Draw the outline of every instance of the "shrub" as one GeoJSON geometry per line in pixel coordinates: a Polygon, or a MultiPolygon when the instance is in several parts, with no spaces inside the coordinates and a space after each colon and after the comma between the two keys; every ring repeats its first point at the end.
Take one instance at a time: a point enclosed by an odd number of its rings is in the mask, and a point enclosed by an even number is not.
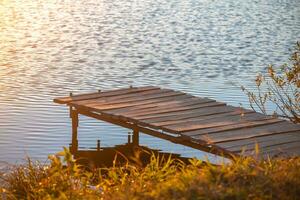
{"type": "Polygon", "coordinates": [[[268,103],[275,105],[276,109],[273,114],[281,117],[286,118],[295,123],[300,123],[300,62],[300,42],[297,42],[295,50],[291,55],[290,62],[279,67],[275,67],[272,65],[268,66],[266,75],[259,74],[256,78],[257,93],[255,93],[248,90],[243,87],[242,88],[248,95],[251,107],[255,110],[255,105],[262,113],[267,114],[265,105],[268,103]]]}

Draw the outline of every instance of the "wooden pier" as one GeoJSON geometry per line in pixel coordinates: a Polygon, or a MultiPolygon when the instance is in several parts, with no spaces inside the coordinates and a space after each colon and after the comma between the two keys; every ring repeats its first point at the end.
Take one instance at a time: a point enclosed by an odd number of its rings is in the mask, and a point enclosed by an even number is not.
{"type": "Polygon", "coordinates": [[[71,95],[67,97],[55,98],[54,102],[61,104],[65,104],[70,107],[70,116],[72,119],[72,151],[76,152],[78,149],[77,131],[79,114],[87,116],[104,121],[133,130],[133,143],[139,144],[139,132],[141,132],[176,143],[219,155],[230,157],[242,154],[245,155],[252,155],[257,143],[260,149],[260,155],[264,157],[269,156],[296,156],[300,154],[300,126],[282,119],[275,118],[242,108],[230,106],[212,99],[198,97],[178,91],[151,86],[144,87],[133,87],[79,95],[71,95]]]}

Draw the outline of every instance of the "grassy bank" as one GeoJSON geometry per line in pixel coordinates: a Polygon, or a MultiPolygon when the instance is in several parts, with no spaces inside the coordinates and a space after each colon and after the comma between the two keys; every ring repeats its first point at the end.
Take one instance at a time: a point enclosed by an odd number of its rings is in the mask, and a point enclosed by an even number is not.
{"type": "Polygon", "coordinates": [[[190,164],[184,164],[179,161],[151,156],[151,162],[145,167],[141,167],[137,164],[129,164],[121,166],[117,166],[107,169],[87,169],[77,164],[72,158],[70,153],[66,150],[50,158],[51,163],[47,165],[42,165],[38,163],[34,163],[29,160],[26,165],[13,167],[7,174],[1,174],[1,186],[2,198],[11,199],[300,199],[300,158],[284,159],[275,159],[264,161],[258,160],[251,158],[239,158],[232,162],[218,166],[208,164],[195,159],[190,160],[190,164]]]}

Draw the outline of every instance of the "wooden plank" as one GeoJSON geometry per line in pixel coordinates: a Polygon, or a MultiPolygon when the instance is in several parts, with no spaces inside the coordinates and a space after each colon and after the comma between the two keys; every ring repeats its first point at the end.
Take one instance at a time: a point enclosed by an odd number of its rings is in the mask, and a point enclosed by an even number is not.
{"type": "Polygon", "coordinates": [[[141,100],[149,99],[158,97],[162,94],[169,93],[174,93],[174,91],[173,90],[165,89],[161,89],[157,90],[149,90],[133,93],[128,93],[115,96],[103,97],[102,97],[91,99],[76,101],[71,102],[77,105],[84,105],[91,106],[94,104],[104,104],[102,105],[117,103],[124,103],[136,101],[141,100]]]}
{"type": "Polygon", "coordinates": [[[283,141],[283,142],[291,140],[296,138],[296,137],[300,138],[300,132],[298,131],[293,131],[289,132],[276,133],[272,134],[266,135],[259,136],[261,135],[257,135],[254,137],[246,138],[239,140],[234,140],[222,142],[218,142],[214,144],[218,144],[216,145],[221,146],[224,148],[233,148],[237,147],[239,148],[245,146],[250,146],[256,143],[267,143],[275,141],[283,141]]]}
{"type": "MultiPolygon", "coordinates": [[[[109,111],[106,110],[102,111],[101,112],[101,113],[106,115],[107,116],[118,119],[138,124],[142,126],[149,127],[156,129],[160,129],[165,131],[169,131],[171,133],[178,133],[171,130],[169,130],[163,127],[162,128],[158,128],[157,126],[147,123],[144,123],[140,121],[136,121],[135,118],[128,117],[128,115],[119,115],[115,113],[110,114],[109,111]]],[[[206,104],[205,104],[205,106],[210,106],[206,104]]],[[[173,106],[172,108],[174,108],[173,106]]]]}
{"type": "MultiPolygon", "coordinates": [[[[104,111],[100,111],[100,113],[104,114],[106,116],[110,117],[114,119],[122,120],[133,123],[156,129],[161,129],[157,127],[147,123],[146,124],[139,121],[136,121],[135,118],[133,118],[127,117],[127,115],[123,117],[124,116],[118,116],[115,114],[111,114],[107,113],[104,109],[104,111]]],[[[79,107],[75,107],[80,110],[82,109],[90,111],[95,111],[95,109],[94,108],[90,108],[83,106],[77,106],[79,107]]],[[[176,132],[169,132],[172,133],[178,133],[176,132]]],[[[205,106],[207,106],[206,103],[205,106]]],[[[164,130],[163,128],[162,130],[164,130]]]]}
{"type": "Polygon", "coordinates": [[[270,146],[262,149],[262,150],[266,152],[271,151],[278,149],[280,149],[284,151],[286,149],[295,148],[293,147],[298,148],[300,148],[300,141],[298,140],[290,143],[275,145],[270,146]]]}
{"type": "MultiPolygon", "coordinates": [[[[284,144],[280,144],[264,148],[261,149],[259,154],[262,155],[269,155],[272,157],[276,155],[277,154],[285,154],[286,156],[290,156],[294,154],[299,155],[300,147],[300,141],[295,141],[293,142],[284,144]]],[[[242,155],[249,155],[253,154],[252,151],[247,151],[242,155]]]]}
{"type": "Polygon", "coordinates": [[[272,158],[290,158],[296,156],[298,156],[300,154],[300,150],[298,149],[290,149],[294,151],[287,150],[283,152],[283,151],[279,149],[275,149],[277,150],[266,152],[260,152],[258,155],[251,151],[241,154],[239,155],[247,156],[258,157],[265,160],[272,158]]]}
{"type": "Polygon", "coordinates": [[[279,149],[271,150],[267,151],[265,154],[273,156],[276,155],[274,156],[278,155],[279,152],[281,157],[285,156],[286,157],[290,157],[299,156],[300,154],[300,150],[299,145],[300,147],[299,143],[294,144],[296,145],[292,144],[294,145],[290,145],[287,147],[281,148],[278,150],[279,149]]]}
{"type": "MultiPolygon", "coordinates": [[[[125,114],[126,112],[133,111],[146,111],[147,109],[151,109],[160,107],[162,108],[169,107],[172,105],[176,104],[187,105],[191,105],[199,103],[199,99],[196,97],[191,96],[187,95],[182,95],[180,96],[176,96],[176,98],[173,97],[169,98],[161,98],[160,101],[154,101],[156,102],[151,101],[148,103],[135,106],[128,107],[124,108],[119,108],[111,109],[110,108],[109,113],[114,114],[112,113],[121,114],[125,114]]],[[[213,102],[209,100],[208,102],[213,102]]]]}
{"type": "MultiPolygon", "coordinates": [[[[142,126],[148,127],[161,130],[166,131],[170,133],[176,133],[176,134],[179,132],[172,130],[168,129],[162,126],[159,126],[159,127],[154,124],[148,123],[146,123],[142,121],[135,120],[135,118],[121,117],[120,117],[116,119],[120,119],[130,122],[141,125],[142,126]]],[[[116,115],[115,114],[109,115],[108,113],[108,116],[112,117],[116,117],[116,115]]],[[[107,111],[104,111],[104,115],[106,112],[107,111]]]]}
{"type": "Polygon", "coordinates": [[[267,136],[258,137],[247,139],[236,141],[231,141],[231,143],[217,143],[217,146],[228,149],[229,150],[235,152],[240,152],[244,149],[246,151],[251,150],[252,152],[255,148],[255,145],[258,144],[260,149],[263,148],[276,145],[290,143],[296,141],[300,141],[300,132],[287,132],[287,133],[267,135],[267,136]]]}
{"type": "Polygon", "coordinates": [[[156,109],[152,111],[144,112],[139,112],[127,113],[125,117],[125,115],[120,115],[121,117],[130,118],[135,118],[139,116],[143,116],[155,114],[159,114],[166,113],[174,111],[181,111],[192,110],[197,108],[210,107],[224,106],[226,104],[217,102],[212,102],[210,103],[206,103],[189,106],[185,106],[172,108],[162,109],[156,109]]]}
{"type": "Polygon", "coordinates": [[[109,114],[110,113],[113,114],[113,113],[125,115],[133,113],[138,113],[136,112],[144,113],[155,110],[159,110],[163,109],[179,107],[196,105],[201,104],[215,102],[214,100],[206,99],[200,99],[196,97],[190,97],[192,98],[187,98],[181,99],[177,98],[174,100],[159,102],[157,102],[149,104],[144,104],[140,106],[131,107],[127,108],[116,109],[110,110],[109,114]]]}
{"type": "Polygon", "coordinates": [[[178,132],[173,130],[171,130],[163,126],[157,126],[156,124],[152,123],[148,123],[144,121],[137,120],[134,118],[127,118],[129,119],[124,119],[126,120],[136,124],[138,124],[142,126],[148,127],[161,130],[171,133],[175,133],[178,134],[178,132]]]}
{"type": "MultiPolygon", "coordinates": [[[[286,121],[282,121],[277,123],[250,128],[247,128],[236,130],[227,131],[216,133],[206,135],[206,137],[208,137],[214,141],[214,143],[219,143],[227,141],[232,141],[263,136],[276,134],[288,132],[298,131],[300,130],[300,126],[298,125],[293,124],[286,121]]],[[[192,137],[196,137],[198,136],[194,136],[192,137]]]]}
{"type": "Polygon", "coordinates": [[[199,108],[191,110],[183,111],[175,111],[161,114],[149,115],[141,117],[136,117],[136,119],[146,121],[150,123],[159,122],[170,121],[174,120],[178,120],[196,117],[199,116],[205,116],[221,114],[232,112],[236,110],[236,107],[228,106],[219,106],[217,107],[209,107],[199,108]]]}
{"type": "Polygon", "coordinates": [[[146,100],[133,103],[129,104],[129,105],[127,104],[123,107],[120,108],[108,109],[104,111],[104,110],[97,109],[93,107],[83,106],[74,104],[74,107],[78,108],[82,108],[83,107],[87,110],[91,111],[100,112],[100,113],[108,115],[115,118],[119,118],[118,117],[113,115],[114,114],[104,113],[105,112],[112,111],[118,109],[136,108],[138,106],[142,105],[146,105],[150,106],[154,104],[155,103],[160,102],[164,102],[173,101],[175,98],[176,100],[181,99],[194,98],[194,97],[183,94],[183,95],[170,96],[159,98],[146,100]]]}
{"type": "MultiPolygon", "coordinates": [[[[271,134],[264,135],[258,134],[254,137],[247,138],[243,138],[239,140],[233,140],[222,142],[218,142],[214,143],[225,148],[231,148],[245,146],[247,145],[251,145],[257,142],[262,143],[267,143],[271,142],[275,140],[281,141],[285,141],[285,140],[289,141],[290,138],[298,137],[300,138],[299,130],[295,129],[286,129],[286,130],[279,132],[281,131],[275,132],[270,131],[266,133],[270,133],[271,134]]],[[[259,128],[261,127],[256,127],[259,128]]]]}
{"type": "Polygon", "coordinates": [[[157,90],[161,89],[159,87],[149,86],[144,86],[146,87],[141,87],[123,88],[115,90],[99,92],[95,93],[89,93],[85,94],[75,95],[71,97],[70,96],[66,97],[59,97],[54,99],[54,102],[57,103],[62,104],[66,104],[70,102],[75,101],[81,100],[98,98],[103,97],[114,96],[122,94],[127,94],[132,93],[149,90],[157,90]]]}
{"type": "Polygon", "coordinates": [[[85,106],[95,110],[96,111],[112,110],[113,109],[129,107],[135,106],[152,103],[157,102],[161,102],[169,100],[173,98],[174,99],[179,96],[185,96],[186,94],[179,92],[170,92],[166,93],[162,93],[158,95],[155,95],[144,100],[134,100],[129,102],[121,103],[111,103],[113,104],[108,103],[104,103],[82,104],[82,105],[75,103],[71,103],[72,106],[85,106]],[[166,97],[173,97],[171,98],[164,98],[166,97]]]}
{"type": "MultiPolygon", "coordinates": [[[[270,124],[274,124],[284,121],[280,119],[270,119],[268,120],[258,121],[248,122],[230,125],[225,126],[221,127],[209,128],[201,130],[192,131],[188,132],[184,132],[183,135],[187,136],[191,136],[196,139],[197,138],[202,138],[203,135],[209,136],[214,138],[214,142],[216,142],[218,141],[215,141],[215,137],[219,134],[215,134],[215,133],[219,133],[227,131],[232,131],[240,129],[253,128],[258,126],[262,126],[270,124]]],[[[224,135],[224,140],[226,139],[230,139],[228,137],[228,133],[227,135],[224,135]]],[[[246,137],[248,137],[248,135],[242,134],[246,137]]],[[[239,136],[241,135],[240,133],[239,136]]]]}
{"type": "MultiPolygon", "coordinates": [[[[192,122],[200,120],[205,120],[218,118],[228,116],[239,116],[243,115],[247,113],[253,113],[255,112],[250,110],[246,110],[242,111],[240,108],[235,110],[233,109],[230,110],[227,106],[223,108],[227,108],[227,110],[230,112],[215,113],[207,115],[203,115],[203,113],[202,112],[189,114],[176,116],[169,117],[165,117],[157,119],[143,120],[143,122],[146,122],[151,123],[157,126],[163,126],[179,124],[179,123],[192,122]]],[[[221,110],[219,109],[218,109],[219,111],[221,110]]]]}
{"type": "Polygon", "coordinates": [[[209,128],[236,124],[248,122],[252,122],[254,121],[270,119],[270,117],[265,116],[261,114],[255,113],[247,113],[249,114],[240,115],[228,116],[211,119],[204,120],[200,119],[198,121],[186,122],[178,123],[180,124],[170,125],[169,125],[165,127],[171,130],[175,130],[179,132],[184,132],[209,128]]]}
{"type": "Polygon", "coordinates": [[[280,148],[276,148],[274,149],[261,151],[256,155],[254,151],[248,151],[241,153],[240,154],[240,155],[247,156],[252,156],[259,157],[262,159],[266,159],[274,157],[287,158],[293,157],[295,156],[299,156],[300,152],[299,146],[300,146],[297,142],[296,144],[293,144],[288,147],[284,148],[285,149],[280,148]]]}
{"type": "MultiPolygon", "coordinates": [[[[164,127],[158,127],[150,123],[145,123],[142,121],[137,120],[133,117],[131,117],[128,115],[120,115],[114,114],[110,115],[111,114],[106,114],[106,111],[101,112],[106,115],[108,115],[111,117],[117,117],[117,119],[119,119],[127,121],[133,123],[138,124],[142,126],[148,127],[161,130],[166,131],[170,133],[173,133],[178,134],[178,132],[173,130],[168,129],[164,127]]],[[[179,108],[177,109],[183,109],[181,108],[183,107],[179,108]]],[[[204,105],[208,106],[207,104],[204,105]]]]}

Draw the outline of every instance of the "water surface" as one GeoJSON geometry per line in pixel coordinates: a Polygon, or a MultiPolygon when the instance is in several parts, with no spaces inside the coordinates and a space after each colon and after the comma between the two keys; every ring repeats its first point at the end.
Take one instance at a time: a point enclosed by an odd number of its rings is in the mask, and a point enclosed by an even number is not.
{"type": "MultiPolygon", "coordinates": [[[[12,163],[22,161],[25,154],[44,161],[48,154],[60,151],[62,146],[68,146],[70,139],[70,122],[67,109],[63,106],[54,105],[52,101],[53,97],[68,95],[71,91],[76,93],[133,86],[153,85],[180,90],[200,96],[210,97],[236,106],[242,104],[247,107],[247,98],[240,89],[240,84],[253,89],[253,80],[256,73],[264,70],[269,63],[281,64],[286,61],[293,45],[300,37],[300,0],[268,0],[264,1],[242,0],[139,0],[62,0],[52,1],[26,0],[20,1],[0,0],[0,160],[12,163]]],[[[101,139],[101,144],[105,146],[120,144],[127,140],[127,130],[97,121],[81,117],[79,136],[80,146],[85,147],[96,146],[96,139],[101,139]]],[[[180,153],[184,156],[196,156],[204,159],[205,153],[176,145],[143,134],[141,143],[152,148],[158,148],[170,152],[180,153]]]]}

